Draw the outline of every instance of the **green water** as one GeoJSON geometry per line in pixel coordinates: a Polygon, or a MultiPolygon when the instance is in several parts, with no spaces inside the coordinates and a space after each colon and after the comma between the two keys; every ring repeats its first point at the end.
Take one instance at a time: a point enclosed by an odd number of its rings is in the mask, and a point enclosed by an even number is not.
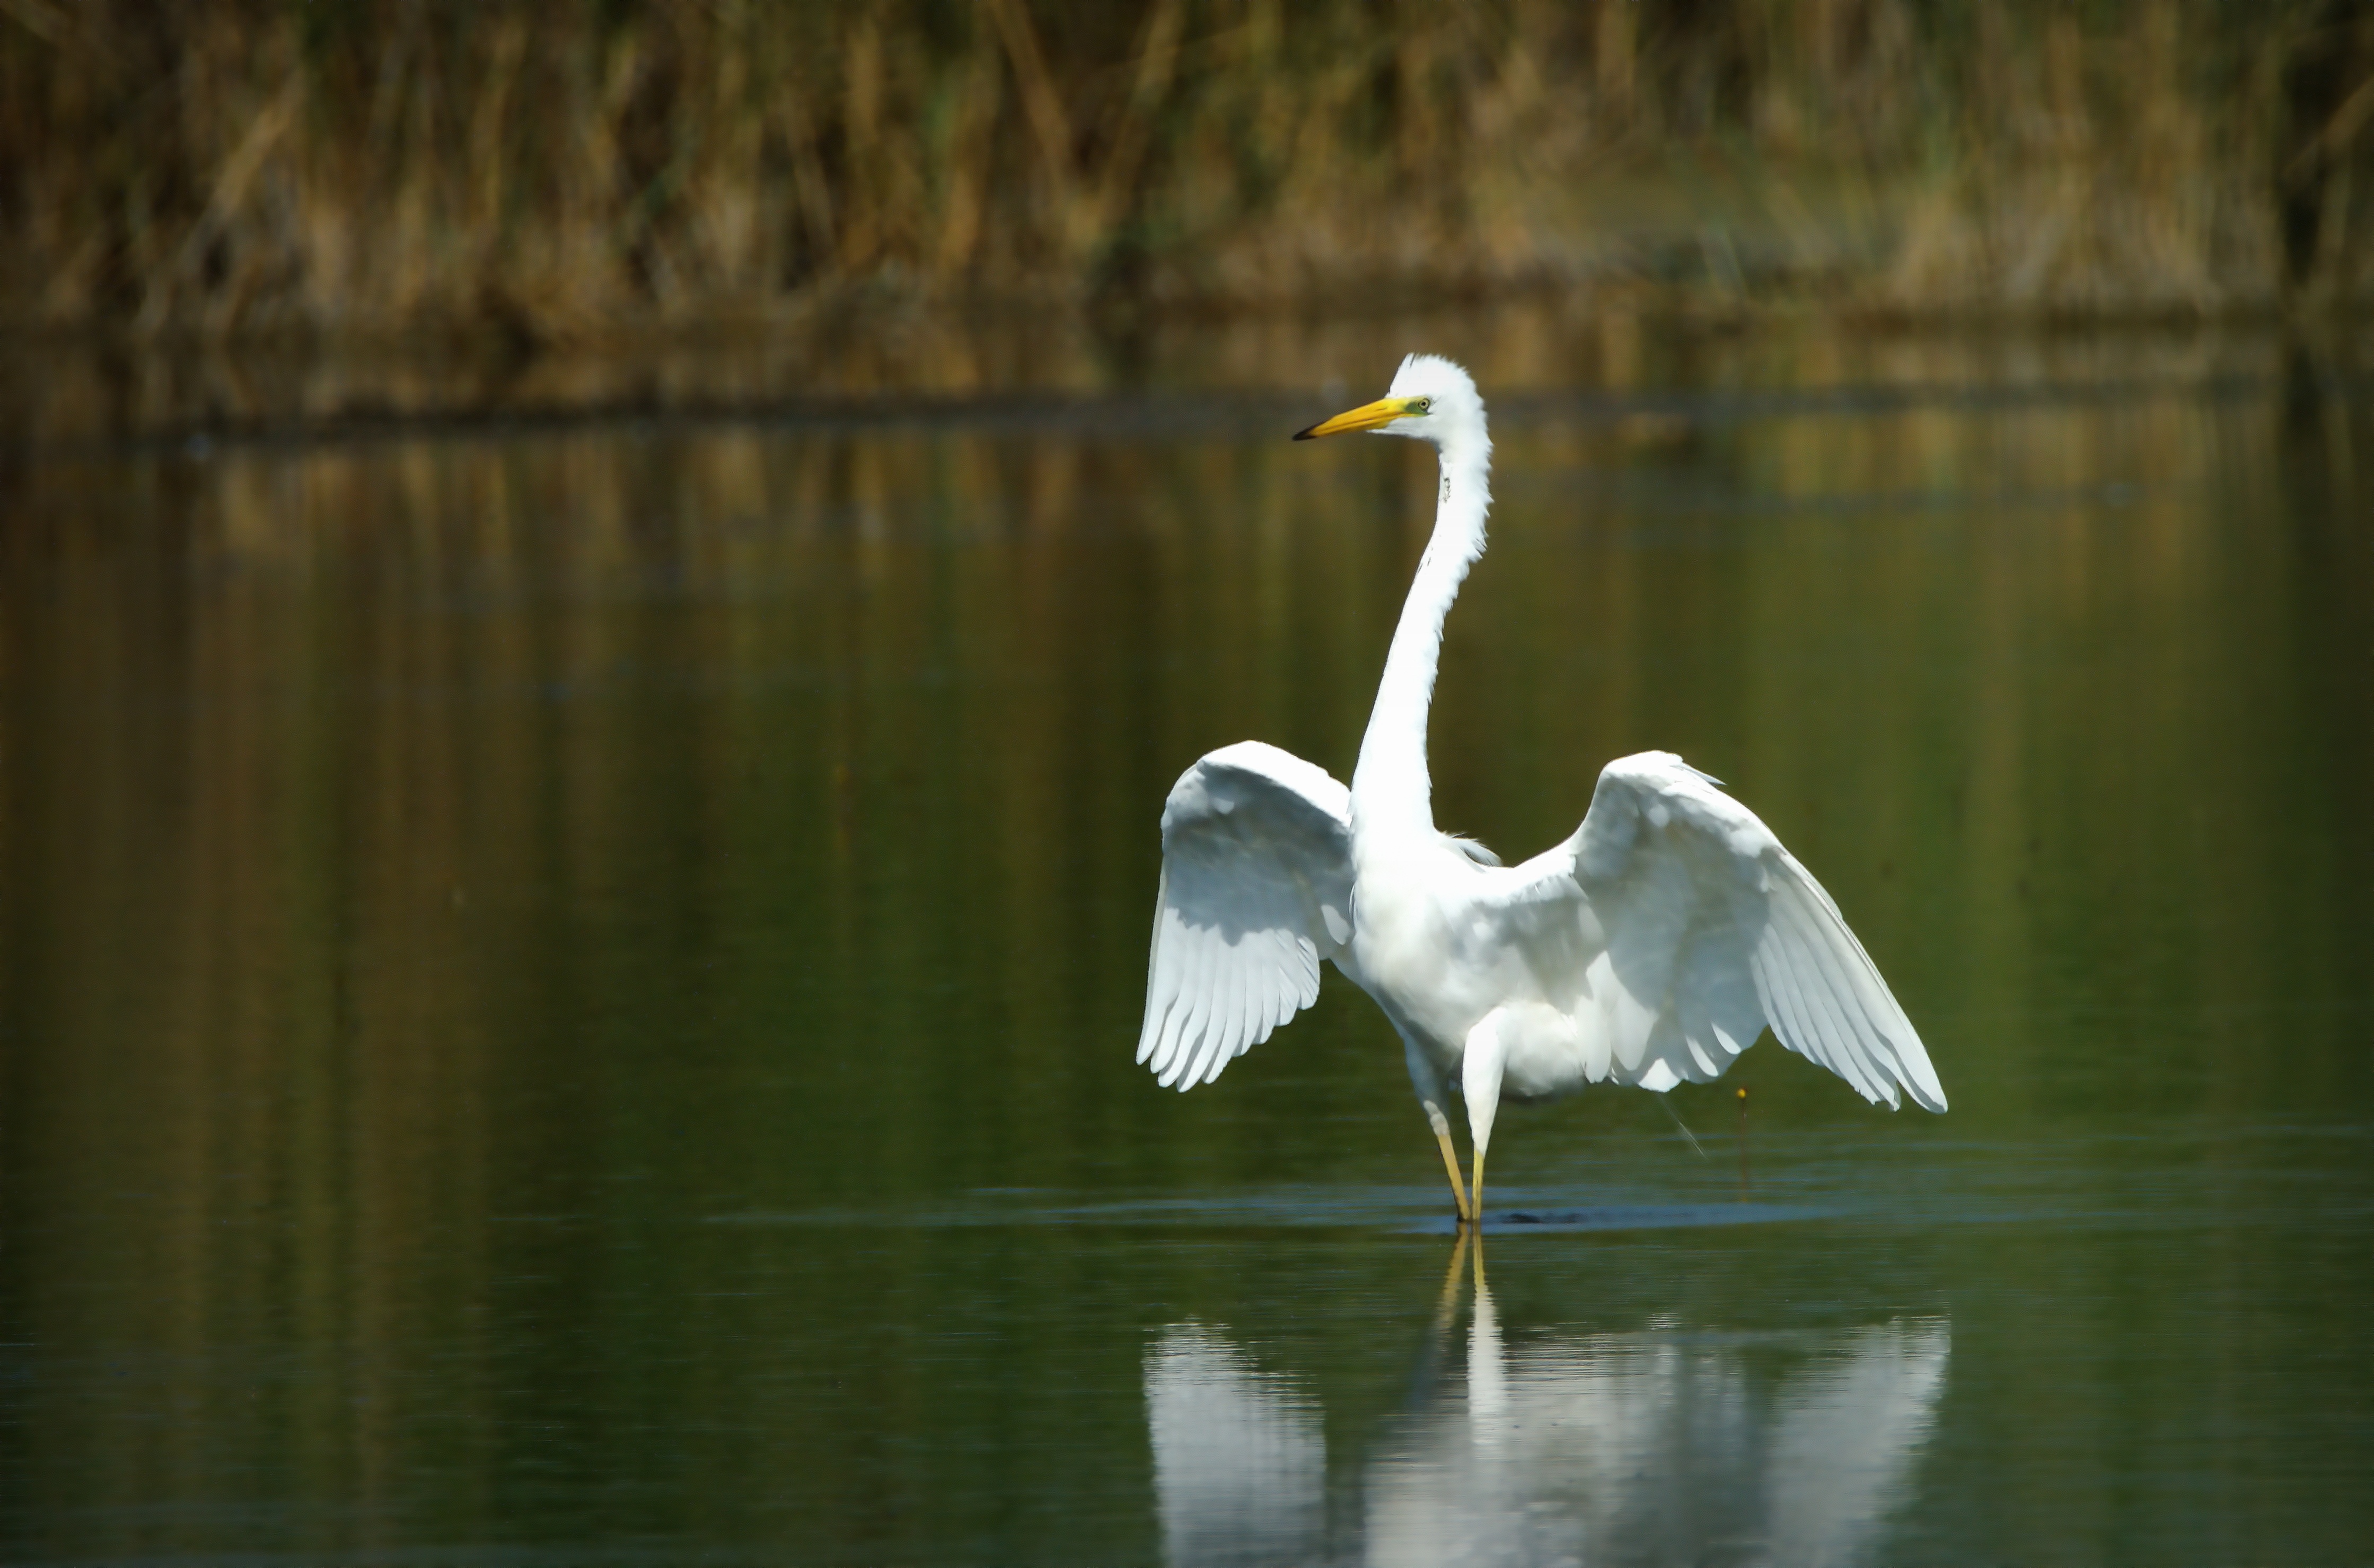
{"type": "Polygon", "coordinates": [[[2006,345],[1572,333],[1451,322],[1284,341],[1189,331],[1109,358],[1074,344],[788,369],[761,359],[553,392],[532,419],[322,414],[319,387],[127,380],[0,462],[0,1553],[8,1563],[2356,1562],[2374,1540],[2374,403],[2345,355],[2270,340],[2006,345]],[[1887,1115],[1769,1040],[1711,1086],[1611,1092],[1502,1117],[1484,1276],[1453,1248],[1440,1167],[1381,1016],[1332,972],[1318,1006],[1204,1090],[1166,1094],[1133,1063],[1164,790],[1203,750],[1257,735],[1346,773],[1431,499],[1425,454],[1403,442],[1287,443],[1288,430],[1380,391],[1403,345],[1466,356],[1496,412],[1494,544],[1451,617],[1432,744],[1441,821],[1519,855],[1572,831],[1605,758],[1665,746],[1725,779],[1825,881],[1923,1032],[1954,1109],[1887,1115]]]}

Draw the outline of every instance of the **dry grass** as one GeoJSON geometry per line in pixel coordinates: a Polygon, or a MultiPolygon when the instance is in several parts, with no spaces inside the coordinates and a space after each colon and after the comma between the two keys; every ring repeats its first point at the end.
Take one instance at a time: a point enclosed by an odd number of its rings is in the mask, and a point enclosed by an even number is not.
{"type": "Polygon", "coordinates": [[[508,329],[536,338],[784,318],[865,296],[1254,304],[1335,299],[1356,287],[1432,295],[1624,281],[1671,287],[1722,305],[1811,299],[1883,311],[2083,314],[2248,310],[2374,291],[2374,18],[2330,0],[2284,0],[2274,11],[2189,5],[1908,4],[1908,0],[1772,0],[1685,11],[1623,1],[1411,8],[1365,0],[1170,0],[1070,10],[1028,0],[689,6],[372,0],[153,6],[0,0],[0,280],[13,323],[131,323],[144,331],[508,329]]]}

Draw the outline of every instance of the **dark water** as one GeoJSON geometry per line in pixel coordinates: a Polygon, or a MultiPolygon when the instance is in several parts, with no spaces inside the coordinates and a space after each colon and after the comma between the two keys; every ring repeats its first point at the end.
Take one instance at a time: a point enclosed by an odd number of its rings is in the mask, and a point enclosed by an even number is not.
{"type": "Polygon", "coordinates": [[[1637,334],[1618,322],[1566,333],[1485,322],[1286,340],[1186,332],[1114,359],[1063,344],[803,367],[746,359],[709,396],[671,369],[492,427],[407,404],[94,373],[93,418],[31,417],[0,479],[0,1554],[8,1563],[2356,1562],[2374,1532],[2374,404],[2345,351],[2267,339],[2007,344],[1637,334]],[[1606,757],[1669,746],[1727,780],[1826,881],[1924,1033],[1955,1108],[1889,1116],[1768,1041],[1722,1082],[1670,1096],[1609,1091],[1501,1119],[1491,1234],[1455,1255],[1439,1165],[1382,1019],[1346,984],[1209,1089],[1164,1094],[1133,1062],[1163,790],[1202,750],[1259,735],[1346,772],[1428,507],[1422,453],[1381,440],[1292,447],[1287,430],[1380,389],[1402,346],[1468,356],[1497,410],[1495,544],[1452,617],[1433,744],[1442,820],[1519,854],[1569,832],[1606,757]]]}

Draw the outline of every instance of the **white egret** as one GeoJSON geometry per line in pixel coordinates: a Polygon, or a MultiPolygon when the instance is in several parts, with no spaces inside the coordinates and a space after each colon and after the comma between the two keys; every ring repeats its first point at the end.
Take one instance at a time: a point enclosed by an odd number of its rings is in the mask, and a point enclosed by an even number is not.
{"type": "Polygon", "coordinates": [[[1672,753],[1643,753],[1607,764],[1577,833],[1513,869],[1433,825],[1426,735],[1445,614],[1486,543],[1490,446],[1483,404],[1468,373],[1449,359],[1416,354],[1404,359],[1387,396],[1298,433],[1297,440],[1361,430],[1431,440],[1440,466],[1437,519],[1396,626],[1349,790],[1320,767],[1259,741],[1228,745],[1196,761],[1170,790],[1161,820],[1164,851],[1138,1059],[1168,1087],[1203,1084],[1317,998],[1321,960],[1330,959],[1381,1006],[1403,1041],[1407,1071],[1441,1153],[1462,1224],[1480,1223],[1486,1154],[1500,1099],[1540,1100],[1603,1082],[1655,1090],[1717,1078],[1769,1025],[1784,1046],[1837,1073],[1870,1101],[1898,1106],[1899,1088],[1929,1111],[1945,1110],[1946,1098],[1916,1032],[1829,895],[1755,814],[1672,753]],[[1445,1111],[1447,1078],[1462,1090],[1473,1144],[1472,1183],[1463,1187],[1445,1111]]]}

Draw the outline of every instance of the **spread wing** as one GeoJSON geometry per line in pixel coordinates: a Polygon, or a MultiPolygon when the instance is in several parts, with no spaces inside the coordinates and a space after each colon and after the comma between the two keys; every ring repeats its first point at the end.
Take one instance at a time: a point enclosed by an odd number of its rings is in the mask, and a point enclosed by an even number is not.
{"type": "Polygon", "coordinates": [[[1137,1055],[1166,1086],[1190,1087],[1215,1080],[1228,1063],[1317,998],[1322,959],[1335,955],[1351,938],[1351,883],[1349,792],[1325,771],[1274,746],[1250,741],[1212,752],[1186,770],[1169,794],[1162,819],[1164,861],[1149,961],[1146,1009],[1137,1055]]]}
{"type": "Polygon", "coordinates": [[[1785,1047],[1831,1070],[1871,1101],[1898,1106],[1901,1090],[1928,1110],[1945,1110],[1945,1094],[1915,1030],[1828,894],[1755,814],[1672,753],[1646,753],[1611,762],[1603,771],[1587,816],[1572,839],[1522,867],[1504,904],[1510,933],[1592,1052],[1592,1076],[1663,1091],[1680,1082],[1718,1077],[1768,1024],[1785,1047]]]}

